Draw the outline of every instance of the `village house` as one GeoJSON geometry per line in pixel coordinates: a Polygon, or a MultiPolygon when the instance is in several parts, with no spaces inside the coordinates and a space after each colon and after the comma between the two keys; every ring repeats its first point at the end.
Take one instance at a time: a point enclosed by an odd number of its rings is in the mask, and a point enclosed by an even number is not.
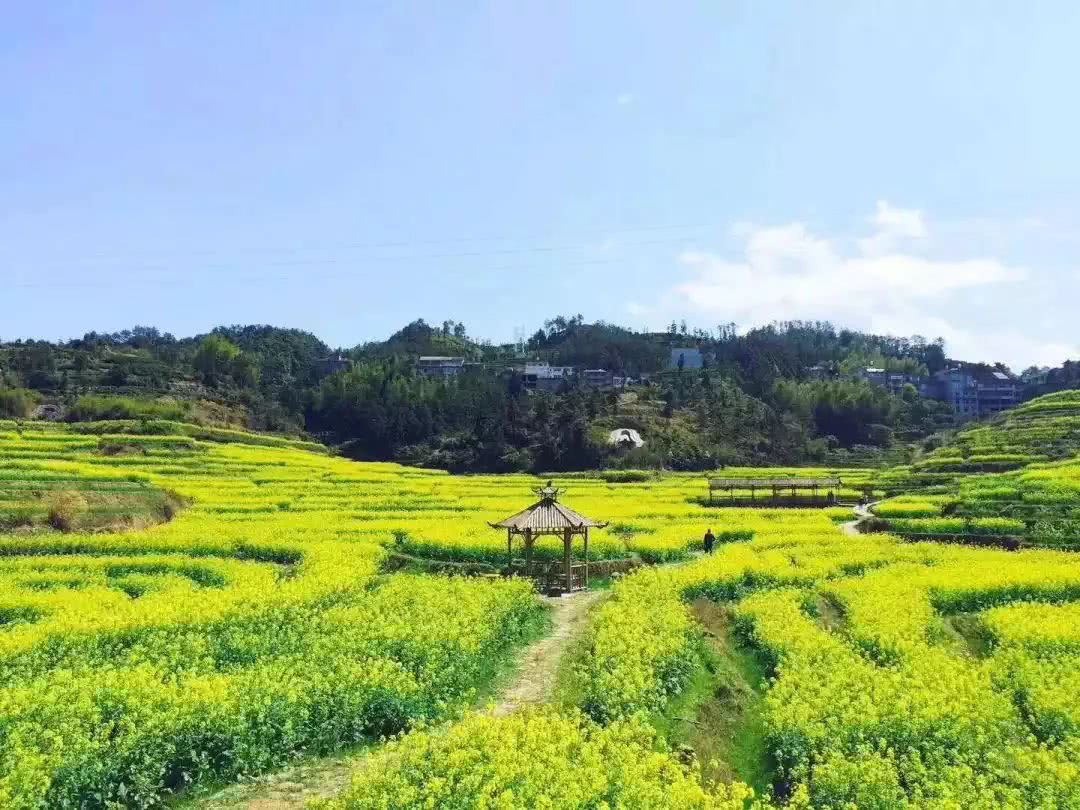
{"type": "Polygon", "coordinates": [[[610,388],[614,386],[614,374],[610,370],[604,369],[584,369],[580,375],[581,381],[584,386],[594,388],[610,388]]]}
{"type": "Polygon", "coordinates": [[[321,359],[321,365],[323,373],[327,375],[350,369],[352,361],[347,357],[340,353],[321,359]]]}
{"type": "Polygon", "coordinates": [[[572,379],[575,375],[575,369],[571,366],[552,366],[545,362],[525,363],[523,375],[523,381],[525,388],[532,390],[540,390],[555,391],[559,389],[564,382],[572,379]]]}
{"type": "Polygon", "coordinates": [[[464,357],[438,356],[421,356],[418,360],[418,372],[424,376],[436,378],[449,378],[457,376],[464,367],[464,357]]]}
{"type": "Polygon", "coordinates": [[[872,367],[868,367],[861,370],[858,376],[870,383],[886,389],[894,395],[899,395],[906,385],[912,385],[923,395],[927,394],[929,382],[928,378],[918,375],[872,367]]]}
{"type": "Polygon", "coordinates": [[[981,366],[962,364],[939,371],[935,374],[930,387],[932,395],[951,404],[958,415],[973,418],[994,414],[1019,404],[1021,392],[1018,381],[1002,370],[981,366]]]}

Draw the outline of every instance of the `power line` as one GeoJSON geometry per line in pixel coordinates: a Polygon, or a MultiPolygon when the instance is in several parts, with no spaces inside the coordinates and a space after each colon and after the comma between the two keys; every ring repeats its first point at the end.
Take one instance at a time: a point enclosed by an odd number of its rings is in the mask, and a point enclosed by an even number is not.
{"type": "MultiPolygon", "coordinates": [[[[594,248],[588,245],[565,245],[561,246],[537,246],[529,248],[390,256],[285,260],[259,263],[264,267],[288,267],[305,268],[351,264],[360,269],[363,265],[372,263],[425,262],[466,258],[480,259],[507,256],[541,255],[567,251],[586,251],[594,248]]],[[[134,268],[127,268],[118,273],[114,271],[99,271],[111,282],[134,283],[138,281],[171,282],[179,270],[187,274],[194,272],[237,269],[236,263],[211,264],[211,265],[175,267],[161,266],[134,268]],[[155,277],[146,274],[155,271],[165,272],[167,276],[155,277]]],[[[689,244],[686,238],[681,237],[627,243],[619,246],[622,250],[669,244],[689,244]]],[[[26,281],[9,283],[6,287],[27,289],[47,287],[55,288],[60,286],[54,280],[46,281],[26,281]]],[[[559,263],[559,268],[625,262],[627,258],[613,258],[559,263]]],[[[487,272],[499,272],[505,270],[536,269],[528,266],[500,268],[484,267],[487,272]]],[[[248,273],[248,278],[261,279],[276,277],[262,272],[248,273]]],[[[100,285],[104,279],[99,277],[90,286],[100,285]]],[[[230,280],[242,280],[233,275],[230,280]]],[[[289,276],[276,276],[283,279],[289,276]]]]}
{"type": "MultiPolygon", "coordinates": [[[[125,279],[109,278],[108,283],[143,284],[182,285],[216,281],[221,278],[210,276],[197,276],[193,279],[189,274],[173,274],[159,277],[149,276],[132,276],[125,279]]],[[[358,271],[342,273],[319,274],[315,277],[308,273],[281,273],[277,274],[255,273],[228,277],[231,282],[252,282],[282,280],[288,280],[300,277],[315,278],[320,281],[354,278],[358,276],[358,271]]],[[[59,283],[54,280],[25,282],[17,282],[5,285],[5,289],[41,289],[46,288],[58,293],[71,289],[100,288],[104,282],[102,278],[70,283],[59,283]]],[[[565,268],[626,263],[626,259],[619,258],[560,263],[558,268],[565,268]]],[[[535,265],[512,265],[497,267],[484,267],[483,271],[498,273],[503,272],[534,271],[538,269],[535,265]]],[[[342,264],[344,261],[336,261],[332,264],[342,264]]]]}
{"type": "MultiPolygon", "coordinates": [[[[168,257],[203,256],[243,253],[262,253],[281,254],[315,252],[322,250],[353,251],[423,247],[438,245],[466,244],[472,242],[504,242],[527,241],[543,237],[531,236],[492,236],[450,237],[448,238],[396,240],[350,243],[280,246],[254,246],[225,249],[202,249],[159,253],[155,252],[144,252],[119,256],[102,253],[66,260],[88,262],[113,261],[126,261],[147,256],[154,258],[168,257]]],[[[578,232],[577,236],[584,238],[678,230],[699,230],[717,227],[714,223],[678,224],[617,227],[578,232]]],[[[527,248],[524,250],[553,250],[570,249],[583,246],[575,245],[566,247],[536,248],[527,248]]]]}

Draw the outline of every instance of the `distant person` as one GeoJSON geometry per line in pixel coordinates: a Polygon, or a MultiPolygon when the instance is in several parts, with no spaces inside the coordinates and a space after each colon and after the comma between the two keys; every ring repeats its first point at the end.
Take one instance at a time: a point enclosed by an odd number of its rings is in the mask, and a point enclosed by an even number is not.
{"type": "Polygon", "coordinates": [[[703,539],[704,545],[704,549],[707,554],[711,554],[715,543],[715,537],[710,528],[706,532],[703,539]]]}

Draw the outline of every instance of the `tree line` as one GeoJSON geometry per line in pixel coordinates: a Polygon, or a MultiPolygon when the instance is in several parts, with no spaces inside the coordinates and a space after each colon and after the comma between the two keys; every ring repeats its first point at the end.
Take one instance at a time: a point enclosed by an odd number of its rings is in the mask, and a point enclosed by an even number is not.
{"type": "Polygon", "coordinates": [[[114,333],[92,333],[68,342],[18,341],[0,344],[0,416],[27,417],[42,401],[63,404],[69,419],[105,418],[108,413],[153,414],[146,400],[166,398],[188,403],[176,412],[190,419],[225,413],[254,429],[313,433],[358,458],[394,460],[460,471],[571,470],[603,465],[706,469],[726,464],[794,463],[876,457],[950,424],[952,413],[941,403],[921,398],[913,386],[894,395],[859,378],[855,372],[868,365],[925,376],[947,364],[943,341],[879,336],[836,328],[825,322],[782,322],[739,333],[732,324],[692,331],[675,323],[664,332],[640,332],[574,315],[551,318],[522,345],[495,345],[470,337],[464,323],[414,321],[384,340],[335,350],[308,332],[265,326],[222,326],[205,335],[181,339],[148,326],[114,333]],[[571,379],[554,391],[529,391],[517,370],[525,359],[586,368],[603,368],[636,382],[622,392],[591,389],[571,379]],[[427,354],[461,356],[470,364],[454,379],[430,379],[417,371],[416,357],[427,354]],[[644,448],[630,449],[607,442],[610,430],[636,428],[647,441],[644,448]],[[671,347],[699,348],[702,368],[671,366],[671,347]],[[218,404],[220,412],[189,406],[193,402],[218,404]]]}

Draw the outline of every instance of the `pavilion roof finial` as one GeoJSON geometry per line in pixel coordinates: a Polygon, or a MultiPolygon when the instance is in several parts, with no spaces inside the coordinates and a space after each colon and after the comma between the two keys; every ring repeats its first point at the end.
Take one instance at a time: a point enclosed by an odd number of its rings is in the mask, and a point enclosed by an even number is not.
{"type": "Polygon", "coordinates": [[[505,528],[515,532],[529,531],[533,534],[561,534],[567,530],[577,533],[582,533],[588,528],[602,528],[606,526],[605,522],[595,521],[556,501],[560,490],[554,486],[552,481],[548,481],[546,485],[535,490],[541,500],[523,510],[497,523],[488,523],[494,528],[505,528]]]}
{"type": "Polygon", "coordinates": [[[553,486],[553,481],[549,479],[545,485],[535,490],[536,494],[543,500],[557,501],[560,489],[553,486]]]}

